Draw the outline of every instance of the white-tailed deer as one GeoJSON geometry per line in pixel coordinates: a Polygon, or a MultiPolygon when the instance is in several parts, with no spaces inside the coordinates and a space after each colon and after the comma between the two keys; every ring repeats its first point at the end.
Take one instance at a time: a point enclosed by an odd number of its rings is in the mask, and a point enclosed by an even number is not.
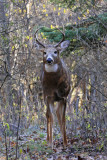
{"type": "Polygon", "coordinates": [[[43,52],[43,65],[42,69],[41,78],[43,90],[44,98],[47,108],[46,114],[47,120],[47,140],[50,146],[51,145],[53,149],[53,113],[54,109],[55,109],[58,120],[60,127],[61,132],[63,137],[63,140],[64,148],[67,144],[65,122],[66,103],[66,99],[68,94],[70,90],[70,76],[68,72],[68,70],[65,64],[61,58],[60,57],[60,53],[66,49],[69,45],[70,41],[69,40],[63,41],[64,39],[64,33],[61,31],[63,37],[61,41],[58,44],[54,45],[45,45],[40,42],[37,37],[37,33],[40,28],[36,31],[35,36],[36,34],[36,41],[38,44],[38,49],[43,52]],[[58,102],[58,103],[57,107],[54,106],[54,102],[58,102]]]}

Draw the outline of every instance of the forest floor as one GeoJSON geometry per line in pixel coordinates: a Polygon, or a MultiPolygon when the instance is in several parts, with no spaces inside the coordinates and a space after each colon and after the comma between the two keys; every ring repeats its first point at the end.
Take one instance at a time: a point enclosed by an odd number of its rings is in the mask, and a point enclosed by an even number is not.
{"type": "MultiPolygon", "coordinates": [[[[92,139],[91,138],[85,139],[81,137],[76,137],[68,138],[68,144],[65,150],[63,147],[63,144],[61,136],[59,131],[55,131],[54,138],[54,143],[53,141],[54,146],[53,150],[47,145],[46,138],[46,130],[45,128],[41,126],[40,128],[32,127],[28,129],[21,135],[19,135],[18,146],[18,150],[19,160],[107,160],[107,156],[104,150],[103,144],[100,138],[92,139]]],[[[10,137],[10,139],[7,135],[7,139],[8,155],[8,160],[16,160],[16,145],[17,145],[16,141],[16,137],[10,137]]],[[[6,150],[5,137],[4,139],[1,135],[0,140],[0,160],[5,160],[6,158],[6,150]]],[[[68,134],[67,137],[70,137],[68,134]]]]}

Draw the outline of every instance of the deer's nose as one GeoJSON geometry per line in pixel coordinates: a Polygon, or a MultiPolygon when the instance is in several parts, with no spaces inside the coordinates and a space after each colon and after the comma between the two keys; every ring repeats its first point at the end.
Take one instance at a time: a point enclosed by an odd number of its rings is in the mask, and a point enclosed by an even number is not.
{"type": "Polygon", "coordinates": [[[47,58],[47,63],[51,64],[53,61],[51,58],[47,58]]]}

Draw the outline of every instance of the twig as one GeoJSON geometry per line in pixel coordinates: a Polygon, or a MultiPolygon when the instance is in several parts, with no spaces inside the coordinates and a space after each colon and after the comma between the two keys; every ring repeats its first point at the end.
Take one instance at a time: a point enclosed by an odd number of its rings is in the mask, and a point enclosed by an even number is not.
{"type": "Polygon", "coordinates": [[[8,149],[7,144],[7,140],[6,129],[5,132],[5,141],[6,153],[6,160],[8,160],[8,149]]]}
{"type": "Polygon", "coordinates": [[[19,133],[19,129],[21,117],[21,91],[20,93],[20,101],[19,108],[20,106],[19,111],[19,116],[18,123],[17,132],[16,145],[16,160],[18,159],[18,141],[19,133]]]}

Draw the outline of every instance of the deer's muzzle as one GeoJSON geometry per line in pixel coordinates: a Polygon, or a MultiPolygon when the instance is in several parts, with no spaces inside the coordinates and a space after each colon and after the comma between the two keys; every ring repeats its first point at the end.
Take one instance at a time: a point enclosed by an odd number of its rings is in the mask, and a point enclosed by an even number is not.
{"type": "Polygon", "coordinates": [[[46,59],[48,60],[46,60],[48,64],[52,64],[53,63],[53,59],[49,58],[46,59]]]}

